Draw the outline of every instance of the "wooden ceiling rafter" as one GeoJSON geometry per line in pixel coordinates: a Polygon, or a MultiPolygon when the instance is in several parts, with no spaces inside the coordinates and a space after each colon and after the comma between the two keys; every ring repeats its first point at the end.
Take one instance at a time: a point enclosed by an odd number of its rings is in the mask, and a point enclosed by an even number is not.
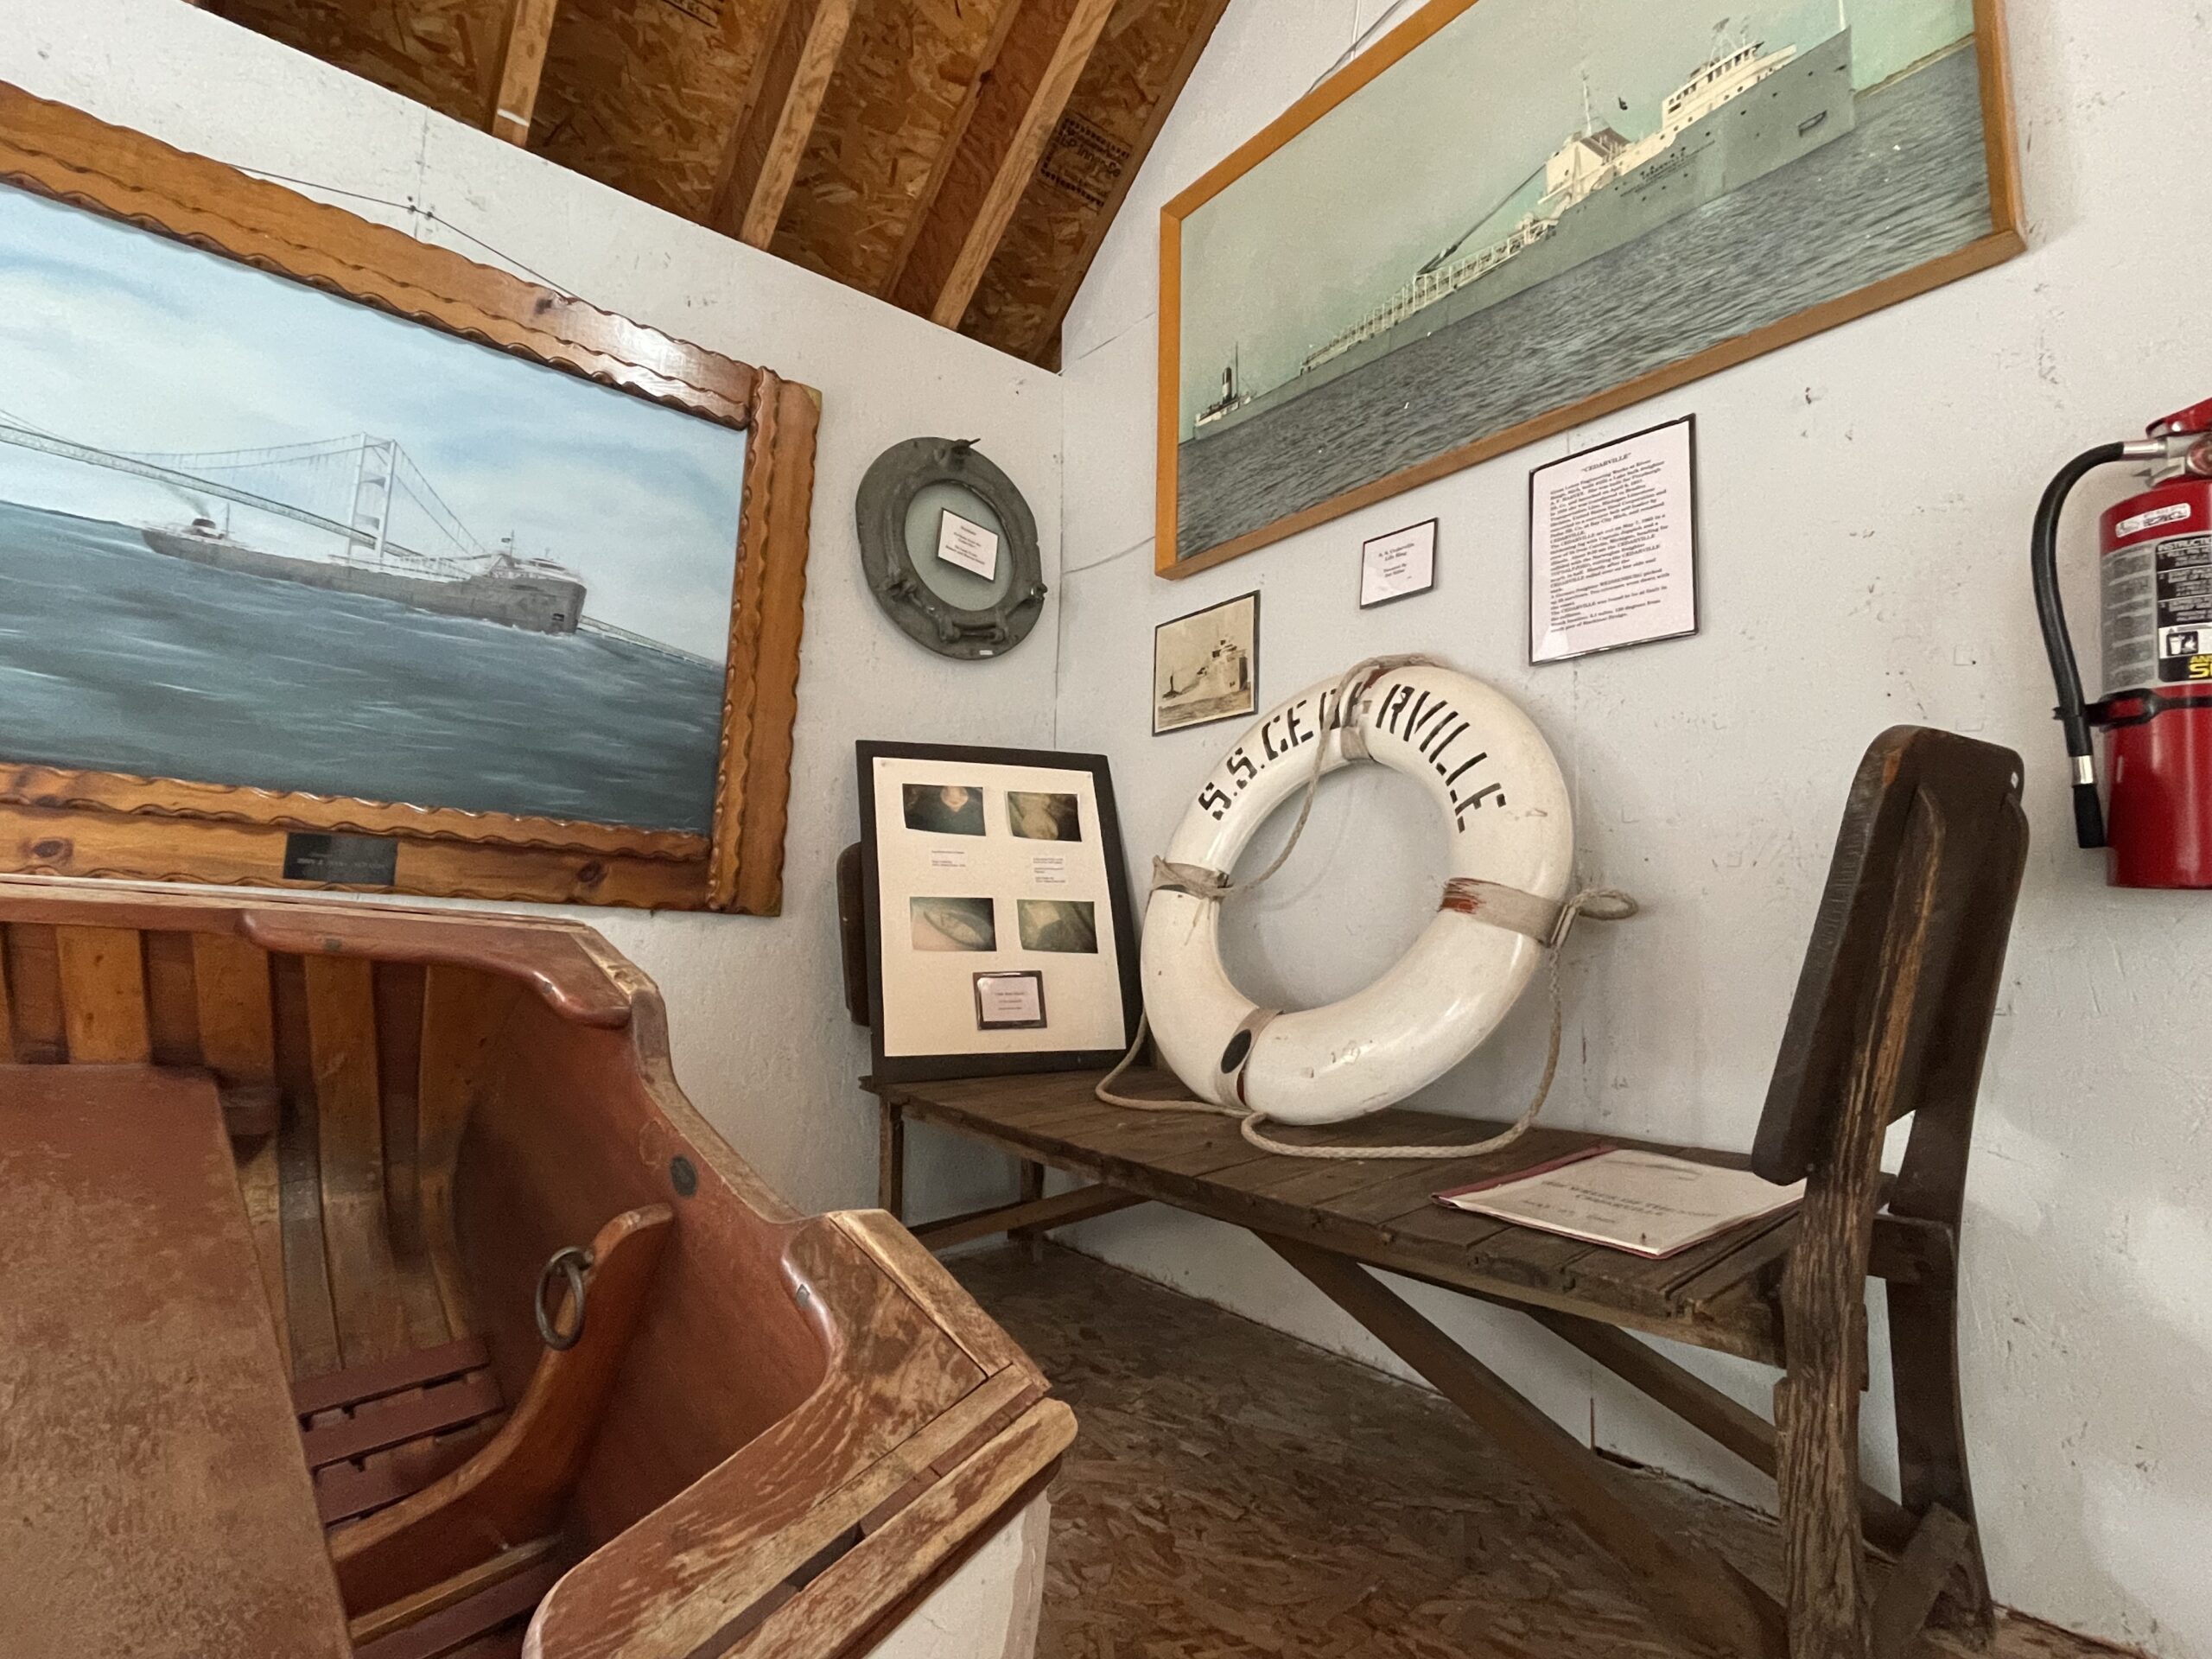
{"type": "Polygon", "coordinates": [[[887,290],[893,302],[948,327],[957,327],[1045,150],[1045,146],[1114,9],[1116,0],[1020,0],[997,59],[978,80],[973,112],[955,144],[887,290]]]}
{"type": "Polygon", "coordinates": [[[1058,326],[1227,0],[181,0],[364,77],[618,189],[1015,354],[1056,367],[1058,326]]]}
{"type": "Polygon", "coordinates": [[[518,146],[527,146],[559,0],[512,0],[488,125],[493,134],[518,146]]]}
{"type": "Polygon", "coordinates": [[[709,224],[750,245],[766,249],[773,237],[848,39],[858,0],[785,0],[769,48],[761,54],[744,107],[730,137],[709,224]]]}

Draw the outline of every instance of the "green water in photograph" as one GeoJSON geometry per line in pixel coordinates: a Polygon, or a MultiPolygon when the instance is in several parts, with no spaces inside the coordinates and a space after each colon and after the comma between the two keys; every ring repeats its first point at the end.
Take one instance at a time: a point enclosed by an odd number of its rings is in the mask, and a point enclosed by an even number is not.
{"type": "Polygon", "coordinates": [[[1178,446],[1178,558],[1187,557],[1342,493],[1948,253],[1989,231],[1990,213],[1976,54],[1969,46],[1858,96],[1851,132],[1637,238],[1216,432],[1178,446]]]}

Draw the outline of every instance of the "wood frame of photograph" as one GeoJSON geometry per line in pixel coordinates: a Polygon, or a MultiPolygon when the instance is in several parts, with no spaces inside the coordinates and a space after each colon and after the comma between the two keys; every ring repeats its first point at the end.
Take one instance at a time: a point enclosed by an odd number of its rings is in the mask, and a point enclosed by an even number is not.
{"type": "Polygon", "coordinates": [[[1166,620],[1154,626],[1153,664],[1149,695],[1152,736],[1157,737],[1219,723],[1226,721],[1249,718],[1257,712],[1260,664],[1261,613],[1262,590],[1256,588],[1166,620]],[[1252,606],[1252,639],[1249,655],[1253,699],[1252,708],[1165,728],[1159,722],[1159,652],[1160,634],[1168,627],[1249,600],[1252,606]]]}
{"type": "MultiPolygon", "coordinates": [[[[857,964],[864,974],[873,1080],[895,1082],[1103,1068],[1117,1062],[1135,1034],[1142,1002],[1135,914],[1109,760],[1102,754],[863,740],[855,745],[861,822],[859,851],[861,902],[855,912],[840,918],[849,987],[857,964]],[[1122,1045],[1110,1049],[887,1056],[885,1050],[885,1007],[880,911],[883,897],[873,777],[877,759],[952,762],[1090,773],[1098,822],[1098,849],[1104,865],[1122,1016],[1122,1045]]],[[[948,972],[969,971],[957,964],[948,972]]]]}
{"type": "Polygon", "coordinates": [[[747,433],[712,833],[708,836],[14,763],[0,750],[0,872],[359,891],[770,914],[779,912],[819,398],[810,388],[302,196],[281,186],[0,82],[0,183],[107,216],[411,321],[747,433]],[[283,872],[293,835],[372,837],[397,842],[393,880],[377,884],[288,879],[283,872]]]}
{"type": "Polygon", "coordinates": [[[1181,226],[1185,219],[1474,6],[1479,0],[1428,0],[1427,4],[1304,96],[1164,206],[1160,216],[1154,574],[1171,580],[1183,578],[1382,500],[2002,263],[2026,249],[2001,0],[1974,0],[1984,142],[1992,228],[1978,238],[1921,264],[1825,301],[1611,387],[1352,488],[1178,560],[1178,448],[1181,317],[1181,226]]]}

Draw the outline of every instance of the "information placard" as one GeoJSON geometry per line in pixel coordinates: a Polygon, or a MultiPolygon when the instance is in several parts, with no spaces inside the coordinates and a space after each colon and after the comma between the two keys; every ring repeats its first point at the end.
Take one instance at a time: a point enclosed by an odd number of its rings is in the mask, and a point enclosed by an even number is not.
{"type": "Polygon", "coordinates": [[[1692,633],[1698,629],[1695,580],[1694,417],[1687,416],[1537,467],[1530,474],[1529,660],[1536,664],[1692,633]]]}

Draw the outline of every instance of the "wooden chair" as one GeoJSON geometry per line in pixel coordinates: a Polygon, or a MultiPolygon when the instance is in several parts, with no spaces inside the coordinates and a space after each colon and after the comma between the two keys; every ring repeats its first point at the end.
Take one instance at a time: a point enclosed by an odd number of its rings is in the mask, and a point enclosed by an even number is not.
{"type": "MultiPolygon", "coordinates": [[[[1319,1163],[1252,1152],[1222,1120],[1116,1111],[1089,1098],[1092,1073],[875,1086],[885,1105],[887,1193],[897,1201],[898,1128],[911,1116],[985,1139],[1027,1160],[1090,1175],[1096,1185],[915,1229],[933,1247],[997,1230],[1050,1226],[1150,1198],[1246,1226],[1549,1484],[1586,1531],[1616,1555],[1674,1630],[1705,1649],[1796,1659],[1896,1659],[1929,1621],[1981,1627],[1991,1611],[1968,1475],[1956,1350],[1958,1236],[1974,1103],[2027,842],[2016,754],[1939,730],[1899,728],[1878,738],[1857,770],[1751,1156],[1682,1147],[1662,1148],[1808,1185],[1796,1215],[1757,1221],[1660,1263],[1442,1208],[1428,1194],[1535,1164],[1611,1137],[1544,1128],[1491,1158],[1436,1163],[1319,1163]],[[1623,1478],[1366,1271],[1376,1266],[1523,1312],[1777,1481],[1784,1536],[1784,1594],[1780,1604],[1708,1549],[1667,1530],[1623,1478]],[[1859,1478],[1857,1424],[1867,1371],[1866,1284],[1885,1287],[1903,1489],[1892,1500],[1859,1478]],[[1772,1424],[1627,1333],[1635,1329],[1780,1367],[1772,1424]],[[1891,1179],[1880,1168],[1885,1130],[1907,1113],[1914,1119],[1901,1171],[1891,1179]],[[1895,1561],[1878,1595],[1870,1592],[1867,1543],[1895,1561]]],[[[1397,1110],[1324,1130],[1286,1132],[1320,1145],[1468,1140],[1465,1119],[1397,1110]]]]}

